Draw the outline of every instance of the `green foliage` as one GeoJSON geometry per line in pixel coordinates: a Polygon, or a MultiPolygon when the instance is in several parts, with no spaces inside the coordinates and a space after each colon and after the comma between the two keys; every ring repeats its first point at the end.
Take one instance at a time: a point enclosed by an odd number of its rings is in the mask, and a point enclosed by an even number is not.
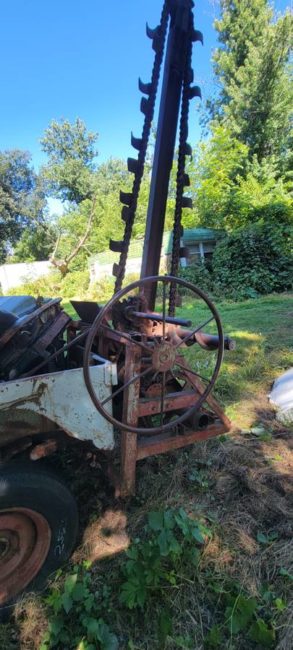
{"type": "Polygon", "coordinates": [[[92,187],[93,173],[95,166],[95,158],[97,154],[95,146],[98,135],[92,132],[87,131],[85,124],[78,117],[75,122],[71,124],[67,119],[60,122],[53,120],[50,125],[46,130],[41,142],[43,150],[48,155],[48,163],[43,167],[42,172],[43,176],[46,181],[48,190],[52,195],[62,199],[64,201],[74,202],[78,204],[85,199],[92,196],[92,187]]]}
{"type": "Polygon", "coordinates": [[[237,139],[225,125],[219,125],[213,128],[212,135],[209,141],[201,145],[199,154],[190,171],[194,193],[194,202],[200,224],[206,226],[231,231],[262,219],[268,220],[272,223],[287,223],[292,222],[292,201],[289,191],[289,182],[281,179],[276,161],[272,156],[259,162],[254,154],[250,161],[248,147],[237,139]]]}
{"type": "Polygon", "coordinates": [[[8,251],[20,238],[26,227],[32,225],[36,227],[38,223],[43,221],[43,212],[45,201],[44,191],[39,179],[31,167],[30,156],[27,152],[17,150],[0,152],[0,263],[4,262],[8,251]]]}
{"type": "Polygon", "coordinates": [[[33,281],[29,281],[20,286],[10,289],[8,293],[11,295],[31,295],[35,297],[41,296],[46,297],[77,298],[81,299],[86,297],[89,286],[89,273],[87,269],[82,271],[73,271],[69,273],[63,279],[58,271],[54,271],[48,275],[33,281]]]}
{"type": "Polygon", "coordinates": [[[249,637],[250,639],[263,647],[270,647],[274,644],[275,640],[275,633],[274,629],[269,628],[263,619],[259,618],[253,622],[250,628],[249,633],[249,637]]]}
{"type": "MultiPolygon", "coordinates": [[[[191,518],[183,508],[150,512],[144,531],[144,539],[134,541],[126,553],[127,561],[112,574],[113,584],[96,583],[88,561],[74,568],[60,585],[60,571],[45,601],[49,617],[49,624],[40,650],[49,650],[55,647],[65,647],[71,650],[116,650],[119,646],[117,636],[110,631],[107,619],[117,605],[117,594],[122,609],[128,616],[130,611],[150,606],[157,598],[163,595],[166,588],[177,588],[184,578],[188,580],[197,569],[200,556],[200,548],[211,533],[202,523],[191,518]]],[[[172,631],[172,612],[166,603],[161,607],[155,622],[159,647],[163,649],[172,631]]],[[[193,647],[189,645],[182,645],[178,636],[178,647],[193,647]]],[[[128,647],[133,647],[130,640],[128,647]]]]}
{"type": "Polygon", "coordinates": [[[57,646],[72,648],[82,650],[118,650],[118,639],[110,630],[101,615],[100,599],[105,595],[94,591],[92,587],[91,576],[88,570],[88,562],[80,567],[75,567],[74,571],[66,577],[63,589],[57,587],[52,589],[46,600],[47,605],[53,612],[40,650],[48,650],[57,646]]]}
{"type": "Polygon", "coordinates": [[[221,292],[228,296],[238,299],[242,299],[272,292],[279,292],[292,288],[292,259],[290,252],[292,237],[292,231],[289,226],[276,227],[269,223],[265,225],[258,223],[245,229],[239,229],[222,240],[217,246],[213,258],[213,272],[215,283],[221,292]]]}
{"type": "Polygon", "coordinates": [[[221,125],[214,128],[210,140],[201,144],[199,153],[189,171],[194,192],[194,201],[200,224],[213,228],[229,228],[234,209],[234,189],[237,178],[245,173],[248,159],[248,147],[236,139],[226,127],[221,125]]]}
{"type": "Polygon", "coordinates": [[[268,534],[264,534],[263,532],[258,532],[257,535],[257,540],[260,544],[267,545],[271,544],[272,543],[278,539],[278,535],[276,532],[272,532],[268,534]]]}
{"type": "Polygon", "coordinates": [[[73,271],[67,274],[62,280],[60,284],[60,290],[62,298],[73,298],[73,297],[82,299],[82,297],[86,295],[89,287],[89,273],[87,269],[83,270],[73,271]]]}
{"type": "Polygon", "coordinates": [[[219,576],[216,582],[212,576],[207,581],[208,593],[207,597],[211,604],[215,600],[217,611],[214,623],[206,635],[204,641],[204,647],[208,649],[222,647],[238,647],[236,639],[256,642],[260,648],[268,648],[272,646],[276,638],[275,627],[276,611],[282,611],[287,607],[281,598],[276,598],[274,593],[265,589],[256,597],[249,595],[241,589],[240,585],[226,576],[219,576]]]}
{"type": "Polygon", "coordinates": [[[233,191],[233,205],[234,213],[230,221],[230,229],[247,224],[256,222],[262,220],[278,227],[279,224],[289,224],[293,221],[292,198],[289,192],[288,183],[285,183],[278,175],[278,171],[276,161],[272,158],[264,160],[259,164],[255,155],[252,159],[247,165],[247,172],[245,176],[239,177],[233,191]]]}
{"type": "Polygon", "coordinates": [[[30,281],[26,282],[20,286],[13,288],[8,291],[8,295],[31,295],[35,297],[50,297],[55,298],[61,296],[61,277],[59,272],[55,271],[34,281],[30,281]]]}
{"type": "Polygon", "coordinates": [[[290,118],[292,102],[292,90],[287,66],[292,32],[292,18],[288,14],[273,21],[273,12],[267,0],[250,0],[245,3],[241,0],[221,0],[221,17],[215,23],[221,45],[216,51],[214,57],[214,68],[220,88],[219,96],[209,103],[213,120],[224,121],[239,140],[248,145],[251,157],[255,152],[259,160],[275,154],[281,166],[289,147],[290,127],[290,118]]]}
{"type": "Polygon", "coordinates": [[[106,303],[113,296],[114,290],[114,284],[115,280],[114,277],[106,277],[97,281],[91,285],[90,290],[90,298],[95,300],[100,303],[106,303]]]}
{"type": "Polygon", "coordinates": [[[44,223],[42,224],[32,225],[24,231],[20,239],[14,248],[13,252],[13,256],[9,258],[9,262],[15,263],[20,262],[45,261],[49,259],[54,247],[54,242],[56,238],[56,234],[54,228],[50,227],[48,223],[44,223]]]}
{"type": "MultiPolygon", "coordinates": [[[[179,270],[179,276],[189,282],[197,286],[205,292],[210,293],[213,289],[213,280],[212,275],[206,265],[201,263],[202,264],[197,264],[191,265],[187,267],[181,267],[179,270]]],[[[182,292],[184,292],[184,287],[181,288],[182,292]]],[[[180,294],[180,288],[179,291],[180,294]]]]}
{"type": "Polygon", "coordinates": [[[182,574],[190,575],[190,571],[198,566],[200,554],[198,546],[204,544],[204,536],[211,533],[202,523],[189,517],[181,507],[180,509],[170,509],[163,512],[151,512],[148,516],[148,523],[145,528],[146,539],[136,541],[127,552],[128,560],[125,566],[124,572],[126,580],[122,585],[120,601],[130,609],[143,608],[149,599],[158,596],[167,585],[176,586],[182,578],[182,574]]]}

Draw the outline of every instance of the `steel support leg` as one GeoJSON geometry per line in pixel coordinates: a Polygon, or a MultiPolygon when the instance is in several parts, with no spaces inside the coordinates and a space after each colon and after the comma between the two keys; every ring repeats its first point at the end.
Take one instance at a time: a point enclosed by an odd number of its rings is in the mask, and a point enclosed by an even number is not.
{"type": "MultiPolygon", "coordinates": [[[[121,488],[120,493],[122,497],[135,494],[135,483],[137,452],[137,434],[125,431],[122,431],[121,436],[121,488]]],[[[123,401],[123,421],[133,426],[137,426],[138,420],[138,405],[140,386],[140,378],[137,381],[133,382],[125,389],[123,401]]],[[[140,372],[140,362],[141,352],[138,347],[130,344],[126,346],[125,361],[125,375],[124,382],[127,383],[132,377],[140,372]]]]}

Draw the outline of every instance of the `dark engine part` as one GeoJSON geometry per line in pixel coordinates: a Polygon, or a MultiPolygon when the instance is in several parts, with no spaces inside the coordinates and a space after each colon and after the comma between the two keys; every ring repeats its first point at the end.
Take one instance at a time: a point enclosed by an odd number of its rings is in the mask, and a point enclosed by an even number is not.
{"type": "Polygon", "coordinates": [[[61,299],[45,299],[41,298],[37,300],[30,296],[11,296],[7,297],[0,297],[0,381],[14,380],[28,371],[39,362],[48,358],[47,371],[62,369],[65,363],[61,356],[58,360],[58,366],[55,361],[52,368],[49,359],[53,352],[63,345],[63,333],[71,318],[64,313],[60,305],[61,299]]]}

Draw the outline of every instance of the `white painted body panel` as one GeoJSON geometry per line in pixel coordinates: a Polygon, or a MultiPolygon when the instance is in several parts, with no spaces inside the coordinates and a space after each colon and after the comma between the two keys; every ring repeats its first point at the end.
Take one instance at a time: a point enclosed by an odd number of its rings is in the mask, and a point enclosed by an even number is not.
{"type": "MultiPolygon", "coordinates": [[[[84,381],[82,368],[79,368],[12,381],[0,383],[0,436],[11,435],[11,442],[17,438],[17,429],[21,429],[21,423],[29,428],[32,417],[36,415],[43,419],[47,419],[75,438],[85,441],[91,441],[98,449],[113,449],[114,445],[113,427],[107,420],[102,417],[93,404],[86,387],[84,381]]],[[[112,386],[117,383],[116,372],[116,365],[107,361],[101,365],[92,366],[91,371],[93,385],[100,399],[104,400],[111,394],[112,386]]],[[[112,400],[109,400],[105,408],[112,412],[112,400]]],[[[24,434],[20,432],[20,438],[24,434]]]]}

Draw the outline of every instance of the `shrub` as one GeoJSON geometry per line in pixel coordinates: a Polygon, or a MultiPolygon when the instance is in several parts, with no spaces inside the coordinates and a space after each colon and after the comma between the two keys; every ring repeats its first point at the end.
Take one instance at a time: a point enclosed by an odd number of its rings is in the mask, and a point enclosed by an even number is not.
{"type": "Polygon", "coordinates": [[[61,294],[63,298],[74,298],[83,299],[88,289],[90,279],[89,275],[89,271],[87,269],[85,270],[70,271],[61,282],[61,294]]]}
{"type": "Polygon", "coordinates": [[[261,294],[265,294],[273,292],[281,292],[292,288],[292,274],[293,268],[290,248],[292,232],[289,226],[257,223],[246,228],[238,229],[219,242],[215,250],[213,258],[213,271],[214,289],[218,293],[237,299],[256,297],[261,294]]]}
{"type": "Polygon", "coordinates": [[[88,300],[94,300],[100,303],[106,303],[112,296],[114,292],[114,285],[115,279],[111,276],[105,277],[100,279],[94,283],[91,284],[89,289],[88,296],[88,300]]]}
{"type": "Polygon", "coordinates": [[[61,274],[57,271],[53,271],[53,272],[36,280],[26,281],[21,285],[10,289],[7,293],[9,295],[31,295],[35,297],[41,296],[44,297],[57,297],[61,296],[61,274]]]}
{"type": "Polygon", "coordinates": [[[89,273],[87,269],[83,271],[71,271],[63,279],[58,271],[54,271],[46,276],[33,281],[25,282],[21,285],[9,290],[7,294],[14,295],[31,295],[35,297],[41,296],[44,297],[80,298],[81,299],[85,297],[89,284],[89,273]]]}
{"type": "MultiPolygon", "coordinates": [[[[205,264],[201,263],[202,264],[196,264],[186,267],[180,268],[179,273],[179,277],[184,279],[189,282],[197,286],[202,290],[207,293],[211,292],[213,288],[213,280],[212,275],[205,264]]],[[[184,289],[182,286],[182,290],[184,293],[184,289]]]]}

